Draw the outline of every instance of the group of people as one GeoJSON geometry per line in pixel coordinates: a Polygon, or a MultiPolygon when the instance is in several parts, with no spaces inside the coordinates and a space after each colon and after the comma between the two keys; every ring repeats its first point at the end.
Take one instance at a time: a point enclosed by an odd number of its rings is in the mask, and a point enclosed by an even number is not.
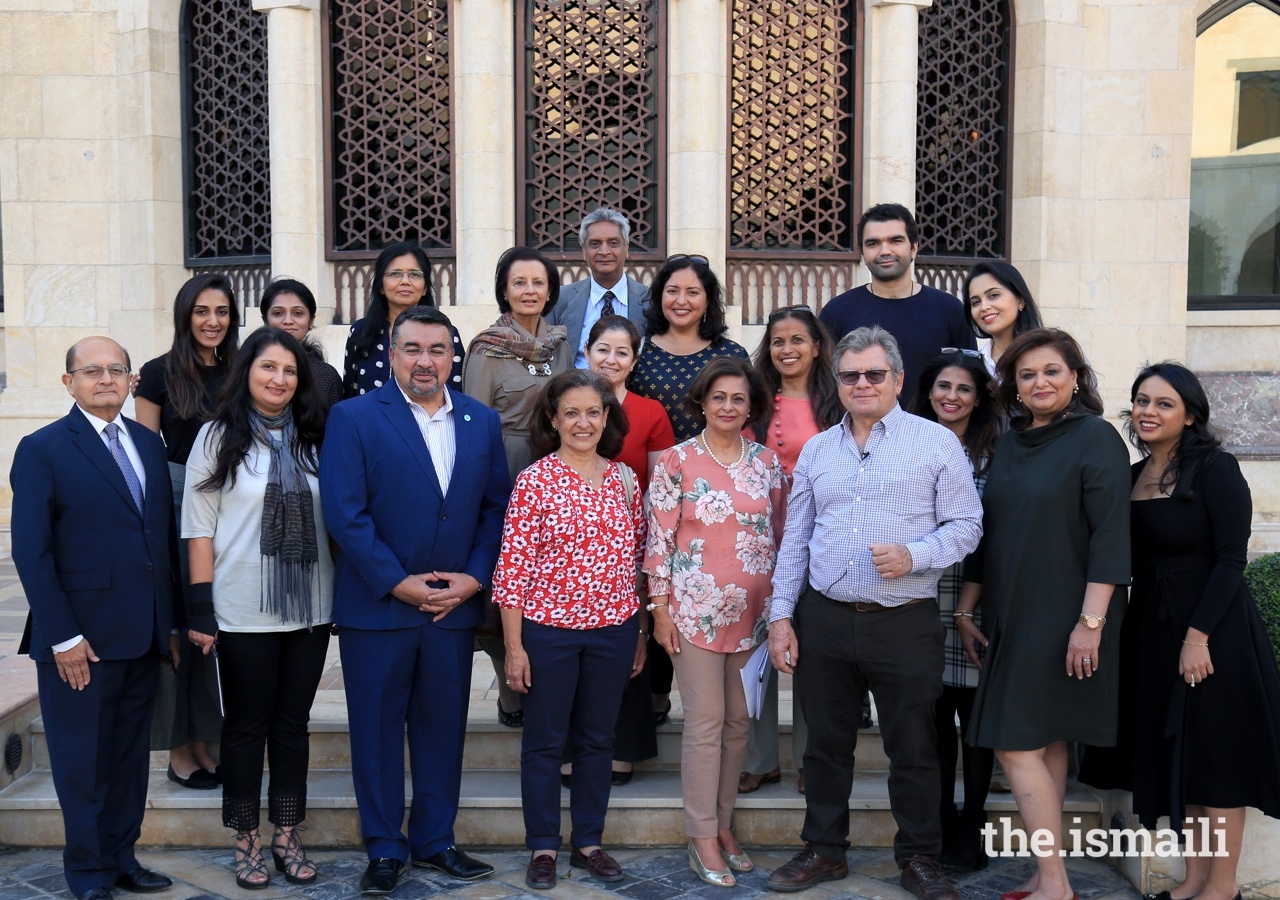
{"type": "Polygon", "coordinates": [[[757,720],[750,719],[740,672],[759,645],[794,685],[804,849],[768,877],[771,889],[795,892],[847,874],[849,806],[862,697],[876,695],[902,885],[924,900],[958,900],[942,868],[985,865],[980,838],[994,759],[1002,764],[1028,829],[1044,829],[1056,841],[1029,881],[1003,900],[1073,900],[1058,849],[1072,742],[1088,746],[1082,779],[1132,790],[1141,821],[1210,815],[1227,821],[1227,857],[1188,859],[1187,878],[1165,900],[1233,900],[1245,805],[1280,817],[1280,677],[1242,575],[1250,523],[1248,486],[1209,428],[1209,407],[1196,376],[1175,362],[1151,365],[1135,379],[1125,427],[1143,459],[1131,468],[1122,438],[1104,419],[1094,371],[1070,334],[1043,325],[1027,284],[1011,265],[984,262],[964,280],[964,302],[912,280],[917,225],[904,207],[884,203],[863,214],[857,237],[872,281],[824,304],[775,309],[754,358],[728,337],[722,286],[703,256],[670,256],[647,289],[625,273],[630,223],[611,208],[591,212],[579,229],[590,276],[561,290],[556,266],[529,247],[507,250],[494,273],[499,319],[468,343],[432,301],[430,260],[418,246],[397,243],[377,258],[367,316],[353,324],[341,375],[308,338],[317,306],[305,284],[277,279],[260,298],[264,325],[239,343],[239,308],[225,278],[197,275],[177,294],[173,347],[141,368],[135,423],[120,415],[132,387],[129,354],[110,338],[85,338],[68,351],[64,383],[76,404],[65,418],[22,439],[13,461],[13,554],[32,608],[27,645],[37,665],[53,774],[66,825],[65,876],[80,900],[169,886],[133,856],[145,802],[148,746],[170,750],[169,779],[191,788],[223,788],[223,823],[235,833],[235,883],[246,889],[317,879],[298,835],[306,814],[309,713],[336,630],[348,703],[353,781],[368,864],[359,887],[368,895],[390,894],[409,864],[471,881],[494,870],[454,845],[473,652],[491,656],[500,688],[498,720],[522,729],[521,784],[530,888],[554,888],[559,876],[561,786],[570,789],[570,864],[607,883],[625,876],[602,842],[610,791],[657,752],[655,730],[670,713],[673,678],[684,710],[681,779],[690,868],[706,883],[724,888],[755,866],[731,830],[737,793],[779,779],[776,677],[757,720]],[[267,840],[259,830],[264,753],[269,771],[267,840]],[[963,764],[963,804],[954,804],[956,756],[963,764]],[[405,833],[405,732],[412,783],[405,833]]]}

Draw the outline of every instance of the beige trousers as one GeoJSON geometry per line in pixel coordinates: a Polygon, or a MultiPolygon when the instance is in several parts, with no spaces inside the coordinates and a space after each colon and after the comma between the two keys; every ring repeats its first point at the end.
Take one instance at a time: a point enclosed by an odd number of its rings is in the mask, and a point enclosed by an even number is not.
{"type": "Polygon", "coordinates": [[[739,773],[745,761],[747,748],[748,718],[745,695],[740,674],[752,651],[721,653],[698,647],[680,635],[679,651],[672,659],[684,712],[681,771],[686,834],[692,838],[714,838],[718,830],[729,828],[736,799],[739,773]]]}

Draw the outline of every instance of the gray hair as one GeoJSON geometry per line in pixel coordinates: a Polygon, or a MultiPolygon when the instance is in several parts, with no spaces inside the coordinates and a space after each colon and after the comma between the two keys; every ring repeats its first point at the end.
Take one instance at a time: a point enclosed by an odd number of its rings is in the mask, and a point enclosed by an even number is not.
{"type": "Polygon", "coordinates": [[[880,346],[886,353],[892,374],[896,376],[903,372],[903,362],[899,346],[895,338],[886,330],[878,326],[862,327],[850,332],[840,339],[833,351],[833,371],[838,376],[841,359],[846,352],[862,352],[873,346],[880,346]]]}
{"type": "Polygon", "coordinates": [[[622,213],[615,209],[608,207],[600,207],[585,216],[580,225],[579,236],[580,245],[585,249],[587,242],[588,229],[591,225],[603,222],[612,223],[620,228],[623,245],[629,245],[631,228],[628,218],[622,213]]]}

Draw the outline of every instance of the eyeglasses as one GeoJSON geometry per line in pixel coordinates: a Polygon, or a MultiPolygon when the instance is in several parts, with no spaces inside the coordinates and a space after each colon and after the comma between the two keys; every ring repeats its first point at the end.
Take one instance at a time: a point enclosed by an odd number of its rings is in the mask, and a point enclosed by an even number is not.
{"type": "Polygon", "coordinates": [[[409,359],[414,360],[418,359],[424,352],[434,360],[438,361],[444,359],[449,353],[449,349],[437,346],[427,347],[423,347],[416,345],[411,345],[400,347],[393,345],[399,354],[409,359]]]}
{"type": "Polygon", "coordinates": [[[129,367],[122,364],[112,364],[108,366],[96,365],[85,366],[76,369],[68,370],[68,374],[82,373],[88,379],[95,380],[101,377],[104,372],[109,372],[112,378],[126,378],[130,373],[129,367]]]}
{"type": "Polygon", "coordinates": [[[869,385],[878,385],[884,382],[889,373],[886,369],[872,369],[864,371],[852,370],[839,372],[838,377],[841,383],[846,386],[856,386],[861,378],[865,377],[869,385]]]}
{"type": "Polygon", "coordinates": [[[767,321],[771,321],[786,314],[796,312],[802,311],[813,314],[812,308],[807,305],[800,304],[798,305],[793,305],[777,308],[768,315],[767,321]]]}
{"type": "Polygon", "coordinates": [[[706,256],[695,254],[676,254],[678,255],[669,256],[664,263],[669,264],[676,263],[687,260],[703,264],[709,266],[710,262],[706,256]]]}
{"type": "Polygon", "coordinates": [[[385,278],[398,282],[407,278],[410,282],[416,282],[423,281],[425,277],[423,271],[415,269],[413,270],[404,270],[394,269],[387,271],[384,275],[385,278]]]}
{"type": "Polygon", "coordinates": [[[956,353],[960,353],[968,357],[977,359],[981,359],[982,355],[980,351],[965,348],[947,347],[943,347],[940,352],[943,354],[956,353]]]}

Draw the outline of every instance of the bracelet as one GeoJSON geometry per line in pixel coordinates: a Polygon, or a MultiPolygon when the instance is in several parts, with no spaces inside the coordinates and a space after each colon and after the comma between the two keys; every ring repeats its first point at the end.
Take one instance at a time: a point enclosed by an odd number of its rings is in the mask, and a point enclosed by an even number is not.
{"type": "Polygon", "coordinates": [[[1184,645],[1196,647],[1207,647],[1210,645],[1206,642],[1202,643],[1190,642],[1186,640],[1181,641],[1184,645]]]}
{"type": "Polygon", "coordinates": [[[647,639],[650,634],[646,631],[641,628],[638,632],[638,636],[643,639],[647,639]]]}
{"type": "Polygon", "coordinates": [[[973,611],[956,609],[958,610],[953,611],[953,619],[966,618],[971,620],[975,617],[973,611]]]}
{"type": "Polygon", "coordinates": [[[646,610],[652,613],[655,609],[667,607],[670,603],[664,603],[658,604],[654,603],[650,603],[646,605],[646,610]]]}

